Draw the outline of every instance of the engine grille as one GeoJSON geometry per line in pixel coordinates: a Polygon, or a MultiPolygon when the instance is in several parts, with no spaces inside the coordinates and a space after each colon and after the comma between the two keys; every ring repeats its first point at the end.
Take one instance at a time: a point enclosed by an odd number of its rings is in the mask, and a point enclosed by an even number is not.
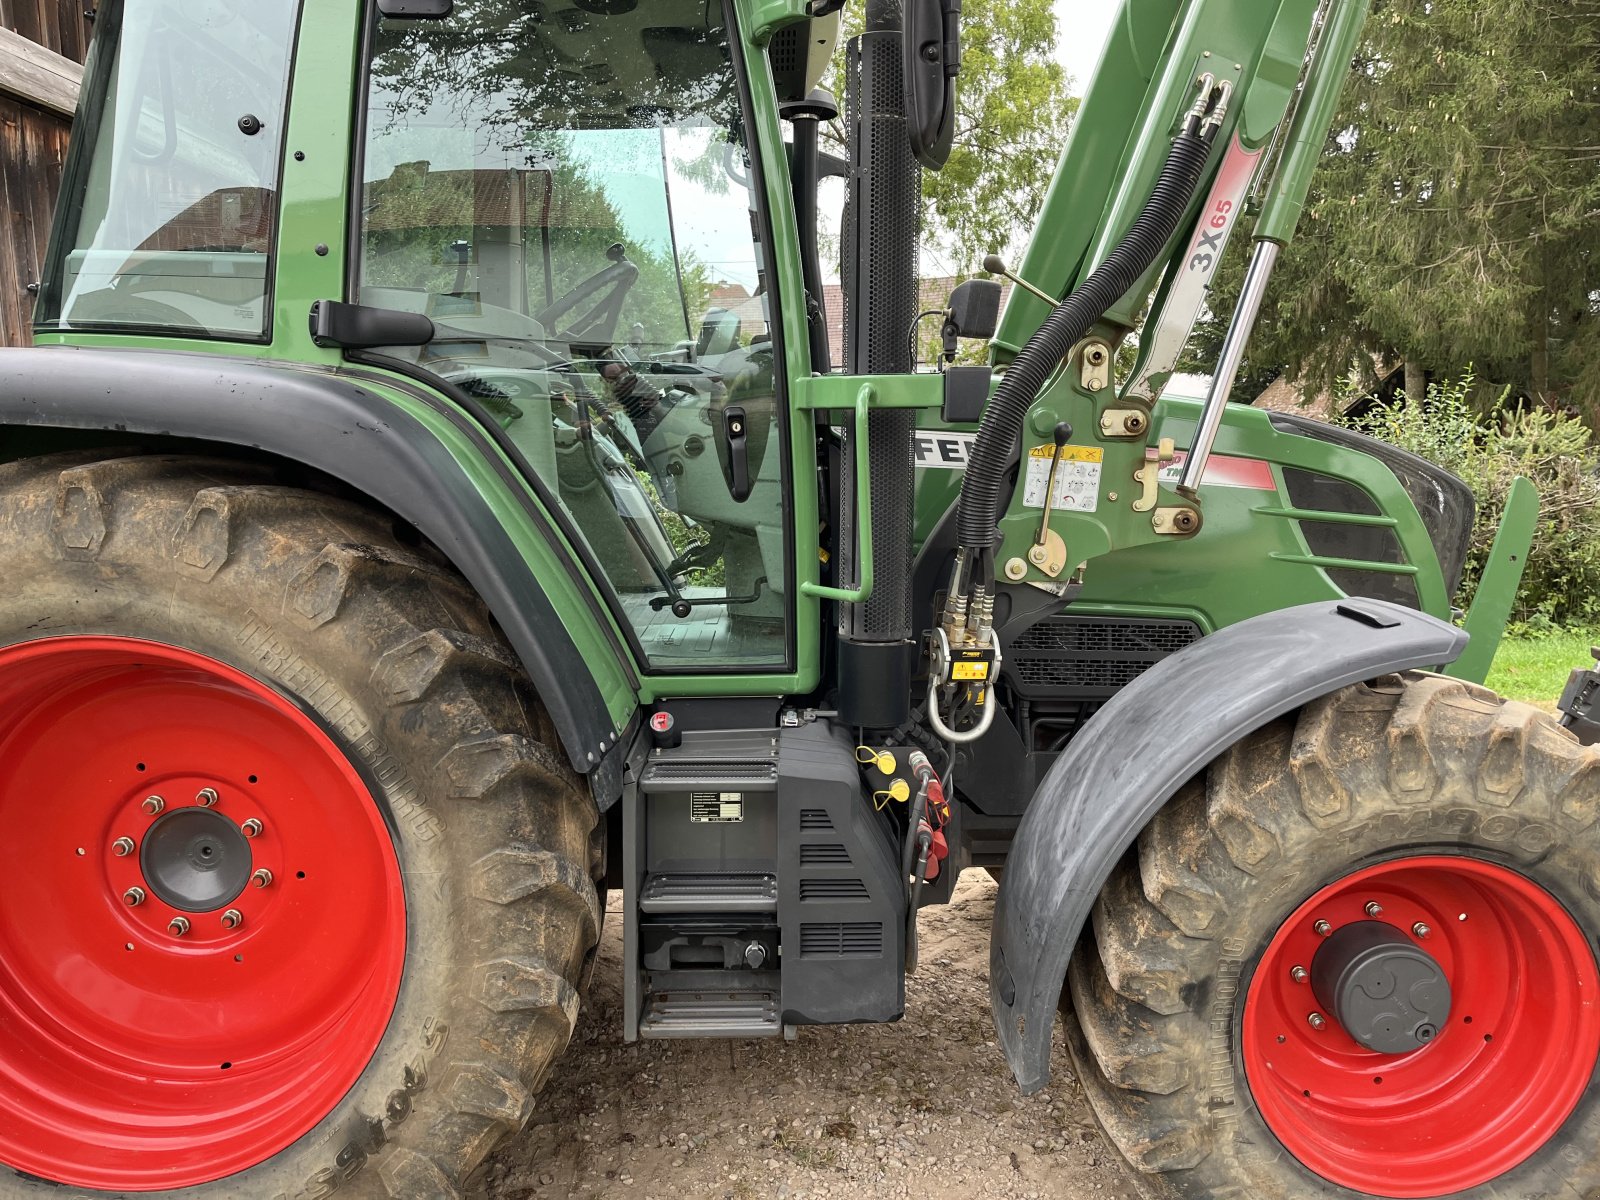
{"type": "Polygon", "coordinates": [[[848,922],[844,923],[803,923],[800,928],[800,949],[802,957],[855,957],[880,955],[883,951],[883,924],[874,922],[848,922]]]}
{"type": "Polygon", "coordinates": [[[1158,661],[1199,639],[1203,632],[1195,623],[1181,620],[1134,618],[1108,618],[1061,614],[1041,621],[1022,632],[1005,649],[1004,674],[1019,694],[1032,699],[1107,699],[1158,661]]]}

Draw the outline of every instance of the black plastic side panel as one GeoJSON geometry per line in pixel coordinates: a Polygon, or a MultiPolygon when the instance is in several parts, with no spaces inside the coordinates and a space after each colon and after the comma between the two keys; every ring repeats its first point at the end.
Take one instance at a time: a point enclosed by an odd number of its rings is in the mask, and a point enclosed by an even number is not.
{"type": "Polygon", "coordinates": [[[991,945],[991,997],[1000,1042],[1022,1090],[1036,1092],[1048,1079],[1053,1017],[1072,950],[1112,869],[1160,807],[1222,751],[1257,727],[1341,687],[1399,670],[1434,667],[1456,660],[1468,641],[1464,631],[1408,608],[1364,598],[1294,606],[1229,626],[1162,660],[1116,694],[1072,741],[1040,784],[1013,842],[996,906],[991,945]]]}
{"type": "MultiPolygon", "coordinates": [[[[1572,672],[1557,706],[1562,713],[1561,724],[1572,732],[1583,745],[1600,745],[1600,661],[1595,668],[1576,668],[1572,672]]],[[[1594,651],[1596,659],[1600,660],[1600,647],[1594,651]]]]}
{"type": "Polygon", "coordinates": [[[783,731],[780,742],[778,791],[779,913],[782,943],[781,1021],[794,1025],[895,1020],[904,1012],[904,948],[906,897],[893,843],[863,790],[852,739],[824,721],[783,731]]]}
{"type": "Polygon", "coordinates": [[[108,431],[188,438],[251,448],[298,461],[345,481],[417,527],[454,563],[492,611],[541,694],[574,767],[585,775],[596,773],[596,796],[606,806],[620,793],[619,736],[598,688],[541,586],[486,502],[441,443],[420,423],[345,377],[286,364],[260,364],[249,360],[164,352],[40,348],[0,350],[0,425],[108,431]]]}

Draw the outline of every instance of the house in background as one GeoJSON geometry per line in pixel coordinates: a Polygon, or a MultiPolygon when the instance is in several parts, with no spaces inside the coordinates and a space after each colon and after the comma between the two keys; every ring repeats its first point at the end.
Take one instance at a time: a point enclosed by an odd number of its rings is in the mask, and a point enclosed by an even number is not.
{"type": "Polygon", "coordinates": [[[81,66],[92,31],[92,5],[80,0],[0,0],[0,345],[24,345],[29,339],[33,297],[26,288],[39,280],[81,75],[81,66]]]}

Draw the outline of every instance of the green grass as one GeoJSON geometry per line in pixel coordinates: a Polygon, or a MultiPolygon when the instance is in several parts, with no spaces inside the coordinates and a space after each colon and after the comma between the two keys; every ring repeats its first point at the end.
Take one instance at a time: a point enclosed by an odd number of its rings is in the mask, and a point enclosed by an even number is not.
{"type": "Polygon", "coordinates": [[[1600,630],[1587,632],[1554,633],[1530,637],[1506,638],[1500,645],[1486,682],[1487,686],[1507,697],[1553,707],[1559,698],[1570,673],[1574,668],[1591,664],[1590,646],[1600,643],[1600,630]]]}

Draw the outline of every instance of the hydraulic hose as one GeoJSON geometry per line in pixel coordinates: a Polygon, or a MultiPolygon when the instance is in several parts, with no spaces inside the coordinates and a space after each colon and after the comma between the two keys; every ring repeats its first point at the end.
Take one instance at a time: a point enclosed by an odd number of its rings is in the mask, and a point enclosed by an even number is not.
{"type": "Polygon", "coordinates": [[[959,544],[975,554],[994,548],[1008,460],[1028,410],[1053,370],[1110,306],[1127,293],[1147,271],[1173,236],[1197,189],[1216,133],[1214,123],[1202,128],[1193,115],[1175,141],[1148,200],[1125,237],[1083,283],[1053,310],[1011,363],[984,414],[961,485],[958,521],[959,544]]]}

